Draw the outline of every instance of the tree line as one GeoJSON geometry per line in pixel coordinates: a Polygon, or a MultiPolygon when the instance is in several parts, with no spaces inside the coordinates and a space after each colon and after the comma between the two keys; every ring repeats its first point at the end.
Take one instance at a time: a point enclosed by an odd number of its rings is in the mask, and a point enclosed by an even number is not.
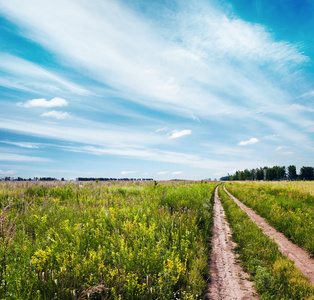
{"type": "MultiPolygon", "coordinates": [[[[83,177],[80,177],[76,178],[76,181],[97,181],[95,182],[104,181],[153,181],[153,178],[101,178],[83,177]]],[[[10,177],[3,177],[5,178],[0,178],[0,181],[59,181],[59,179],[51,177],[40,177],[28,178],[16,177],[18,178],[10,177]]],[[[65,181],[65,179],[61,177],[61,181],[65,181]]]]}
{"type": "Polygon", "coordinates": [[[309,181],[314,180],[314,168],[309,166],[305,166],[301,167],[299,175],[297,174],[296,165],[291,165],[287,167],[284,166],[262,167],[249,170],[250,169],[246,169],[242,171],[237,171],[232,175],[228,174],[228,175],[220,178],[221,181],[226,181],[249,180],[253,180],[251,181],[258,180],[270,181],[291,180],[291,181],[298,180],[304,180],[309,181]]]}

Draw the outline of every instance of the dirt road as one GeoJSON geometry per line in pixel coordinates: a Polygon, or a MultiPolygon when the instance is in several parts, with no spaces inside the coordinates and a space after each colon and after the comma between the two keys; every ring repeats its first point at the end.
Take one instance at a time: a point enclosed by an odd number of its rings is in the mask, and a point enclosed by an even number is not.
{"type": "Polygon", "coordinates": [[[246,299],[258,299],[258,297],[252,294],[257,292],[252,288],[253,283],[245,279],[250,276],[246,273],[244,273],[240,266],[236,261],[236,255],[233,250],[236,245],[231,238],[231,231],[227,222],[225,219],[225,214],[218,195],[218,186],[215,191],[214,218],[213,226],[212,249],[210,267],[210,274],[211,281],[208,286],[208,292],[205,297],[205,299],[217,300],[246,299]]]}
{"type": "Polygon", "coordinates": [[[267,223],[265,219],[256,214],[253,210],[249,208],[232,195],[227,190],[224,185],[224,188],[227,193],[235,202],[241,209],[247,213],[251,220],[252,220],[263,230],[264,234],[268,235],[270,238],[274,239],[279,246],[281,253],[285,255],[290,259],[294,261],[296,266],[299,268],[304,275],[310,277],[310,282],[314,285],[314,259],[311,259],[310,256],[307,252],[291,242],[281,233],[277,231],[267,223]]]}

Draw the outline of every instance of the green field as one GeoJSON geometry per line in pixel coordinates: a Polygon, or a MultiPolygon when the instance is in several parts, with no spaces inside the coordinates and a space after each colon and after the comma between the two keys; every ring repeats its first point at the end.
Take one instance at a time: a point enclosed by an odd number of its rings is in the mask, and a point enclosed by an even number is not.
{"type": "MultiPolygon", "coordinates": [[[[0,299],[203,299],[210,274],[208,265],[213,214],[214,190],[218,183],[208,182],[82,182],[0,182],[0,299]]],[[[229,221],[233,230],[233,235],[244,269],[248,271],[262,299],[314,299],[313,288],[293,264],[279,253],[277,245],[262,233],[220,188],[220,196],[229,221]]],[[[228,190],[249,206],[265,215],[279,231],[288,232],[291,238],[311,251],[313,244],[313,205],[314,190],[312,183],[281,183],[233,182],[226,184],[228,190]]]]}
{"type": "Polygon", "coordinates": [[[216,184],[210,183],[112,183],[78,182],[65,183],[59,182],[46,183],[36,182],[0,182],[1,231],[0,236],[0,299],[169,299],[195,299],[201,296],[205,291],[208,274],[207,262],[209,257],[212,220],[213,194],[216,184]]]}

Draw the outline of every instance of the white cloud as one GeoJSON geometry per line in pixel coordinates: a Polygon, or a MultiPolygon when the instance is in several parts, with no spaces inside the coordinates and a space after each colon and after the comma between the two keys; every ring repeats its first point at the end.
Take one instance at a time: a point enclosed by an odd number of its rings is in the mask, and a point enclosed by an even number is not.
{"type": "Polygon", "coordinates": [[[170,173],[166,171],[161,171],[156,173],[159,175],[164,175],[170,173]]]}
{"type": "Polygon", "coordinates": [[[136,173],[136,171],[121,171],[121,175],[125,175],[132,174],[136,173]]]}
{"type": "MultiPolygon", "coordinates": [[[[56,107],[60,107],[67,106],[68,104],[68,102],[64,99],[56,97],[48,101],[44,98],[38,99],[28,100],[23,106],[28,108],[29,107],[43,107],[47,108],[56,107]]],[[[22,103],[18,103],[19,105],[22,103]]]]}
{"type": "Polygon", "coordinates": [[[175,171],[171,173],[174,175],[181,175],[183,173],[180,171],[175,171]]]}
{"type": "Polygon", "coordinates": [[[36,143],[24,142],[14,142],[4,141],[0,141],[1,143],[5,143],[6,144],[18,146],[23,148],[36,149],[41,148],[38,146],[40,145],[36,143]]]}
{"type": "Polygon", "coordinates": [[[190,130],[185,130],[179,131],[176,130],[172,131],[172,133],[170,137],[169,135],[169,139],[172,139],[179,138],[186,135],[189,135],[193,132],[190,130]]]}
{"type": "Polygon", "coordinates": [[[8,153],[2,153],[4,152],[0,153],[0,160],[3,161],[16,161],[33,162],[50,162],[51,160],[47,158],[38,157],[22,155],[18,154],[8,153]]]}
{"type": "Polygon", "coordinates": [[[52,110],[52,111],[45,113],[42,114],[41,117],[49,117],[57,119],[64,119],[70,115],[66,112],[52,110]]]}
{"type": "Polygon", "coordinates": [[[246,141],[242,141],[237,144],[240,146],[245,146],[257,143],[258,142],[260,141],[256,138],[252,138],[246,141]]]}
{"type": "Polygon", "coordinates": [[[14,170],[6,171],[0,170],[0,175],[9,176],[10,176],[14,175],[18,173],[18,171],[14,170]]]}

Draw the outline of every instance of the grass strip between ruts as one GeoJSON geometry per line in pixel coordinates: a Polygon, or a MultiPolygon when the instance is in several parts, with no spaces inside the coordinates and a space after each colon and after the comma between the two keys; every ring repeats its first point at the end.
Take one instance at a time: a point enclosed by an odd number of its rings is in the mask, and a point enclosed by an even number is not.
{"type": "Polygon", "coordinates": [[[288,259],[280,253],[277,244],[262,232],[262,231],[254,222],[250,220],[246,213],[240,209],[237,205],[225,192],[221,184],[219,187],[219,195],[229,223],[232,229],[232,234],[233,240],[237,243],[236,252],[239,253],[239,258],[242,262],[242,267],[251,275],[251,279],[255,281],[255,287],[262,299],[314,299],[314,287],[294,264],[292,260],[288,259]]]}

